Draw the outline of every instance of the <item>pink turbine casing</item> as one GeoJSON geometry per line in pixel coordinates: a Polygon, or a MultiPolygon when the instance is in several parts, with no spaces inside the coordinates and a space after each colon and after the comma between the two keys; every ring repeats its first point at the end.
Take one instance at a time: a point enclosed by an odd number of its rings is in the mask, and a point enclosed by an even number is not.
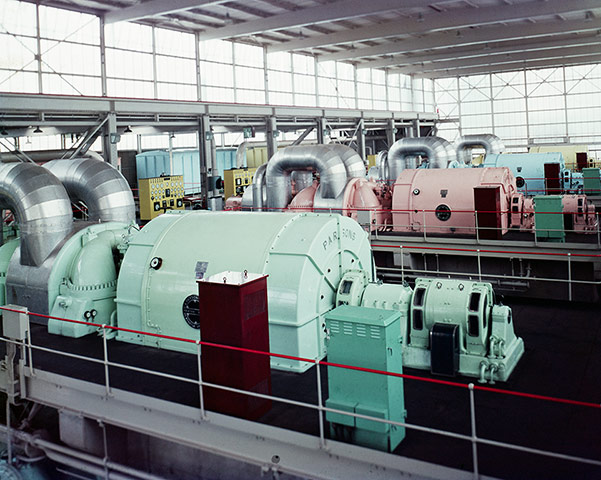
{"type": "Polygon", "coordinates": [[[438,233],[475,234],[475,222],[474,187],[487,186],[500,186],[501,227],[502,233],[506,233],[509,226],[508,210],[510,197],[517,189],[513,175],[508,168],[417,169],[408,169],[401,172],[394,185],[392,201],[393,231],[423,231],[424,223],[428,233],[438,233]]]}

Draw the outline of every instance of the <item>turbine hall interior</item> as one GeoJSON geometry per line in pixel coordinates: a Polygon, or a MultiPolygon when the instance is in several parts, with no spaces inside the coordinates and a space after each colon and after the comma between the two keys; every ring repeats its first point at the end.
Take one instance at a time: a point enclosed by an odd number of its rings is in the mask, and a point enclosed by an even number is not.
{"type": "Polygon", "coordinates": [[[192,2],[53,0],[0,0],[0,239],[0,479],[34,480],[391,479],[593,479],[601,477],[601,387],[596,376],[601,364],[601,112],[600,3],[588,0],[357,1],[343,0],[192,2]]]}

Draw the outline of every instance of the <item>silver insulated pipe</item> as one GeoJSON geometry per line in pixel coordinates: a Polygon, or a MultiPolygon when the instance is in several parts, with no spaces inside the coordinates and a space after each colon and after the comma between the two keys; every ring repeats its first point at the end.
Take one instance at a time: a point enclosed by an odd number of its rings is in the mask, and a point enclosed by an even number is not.
{"type": "Polygon", "coordinates": [[[505,146],[500,138],[492,134],[479,134],[477,135],[464,135],[458,138],[455,142],[455,147],[457,151],[457,161],[461,163],[470,164],[472,159],[471,156],[471,149],[476,148],[483,148],[486,155],[491,154],[500,154],[505,150],[505,146]]]}
{"type": "Polygon", "coordinates": [[[365,176],[365,170],[362,159],[350,148],[342,145],[314,145],[310,146],[292,146],[279,150],[268,162],[265,174],[267,209],[284,209],[292,200],[290,177],[292,171],[316,171],[320,176],[320,189],[322,198],[337,198],[346,186],[348,179],[354,176],[365,176]],[[359,160],[361,164],[361,173],[357,167],[359,160]],[[347,150],[351,150],[352,154],[347,150]]]}
{"type": "Polygon", "coordinates": [[[120,172],[109,164],[100,160],[89,158],[54,160],[43,165],[62,182],[72,200],[84,202],[88,208],[89,221],[106,222],[114,221],[128,223],[135,221],[135,205],[132,192],[126,180],[120,172]]]}
{"type": "Polygon", "coordinates": [[[252,206],[254,211],[262,211],[264,207],[265,181],[265,173],[267,168],[267,164],[263,164],[257,168],[254,175],[251,188],[252,188],[252,206]]]}
{"type": "Polygon", "coordinates": [[[19,224],[20,232],[20,264],[31,266],[40,266],[63,239],[71,232],[73,225],[73,216],[71,206],[67,192],[59,180],[46,169],[31,163],[0,163],[0,208],[10,209],[14,214],[19,224]]]}
{"type": "Polygon", "coordinates": [[[403,170],[409,168],[415,168],[415,157],[419,155],[427,157],[429,168],[447,168],[448,164],[456,159],[456,153],[454,147],[446,140],[440,137],[431,136],[433,137],[422,137],[404,138],[400,139],[393,144],[388,153],[384,168],[381,168],[381,172],[387,172],[386,180],[395,181],[403,170]]]}

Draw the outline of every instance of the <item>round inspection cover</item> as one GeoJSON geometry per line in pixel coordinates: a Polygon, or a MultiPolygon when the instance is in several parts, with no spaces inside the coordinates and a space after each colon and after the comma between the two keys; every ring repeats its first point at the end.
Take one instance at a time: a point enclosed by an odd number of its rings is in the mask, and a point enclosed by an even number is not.
{"type": "Polygon", "coordinates": [[[437,218],[441,221],[447,221],[450,219],[451,215],[451,211],[450,207],[444,204],[440,204],[440,205],[436,207],[435,214],[437,218]]]}
{"type": "Polygon", "coordinates": [[[200,329],[199,301],[198,295],[190,295],[184,300],[182,308],[182,312],[185,320],[188,325],[195,329],[200,329]]]}

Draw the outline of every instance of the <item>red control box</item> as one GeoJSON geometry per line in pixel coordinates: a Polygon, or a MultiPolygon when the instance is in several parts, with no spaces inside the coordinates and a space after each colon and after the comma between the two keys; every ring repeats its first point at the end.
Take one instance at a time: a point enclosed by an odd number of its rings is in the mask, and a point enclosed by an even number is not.
{"type": "MultiPolygon", "coordinates": [[[[197,282],[199,291],[199,308],[201,341],[206,342],[264,352],[269,352],[269,338],[267,292],[267,276],[242,272],[233,272],[227,271],[197,282]]],[[[202,345],[201,350],[202,371],[203,381],[247,391],[270,395],[271,389],[270,357],[266,355],[202,345]]],[[[265,399],[228,391],[211,387],[203,387],[205,409],[248,419],[257,419],[271,409],[271,401],[265,399]]]]}

